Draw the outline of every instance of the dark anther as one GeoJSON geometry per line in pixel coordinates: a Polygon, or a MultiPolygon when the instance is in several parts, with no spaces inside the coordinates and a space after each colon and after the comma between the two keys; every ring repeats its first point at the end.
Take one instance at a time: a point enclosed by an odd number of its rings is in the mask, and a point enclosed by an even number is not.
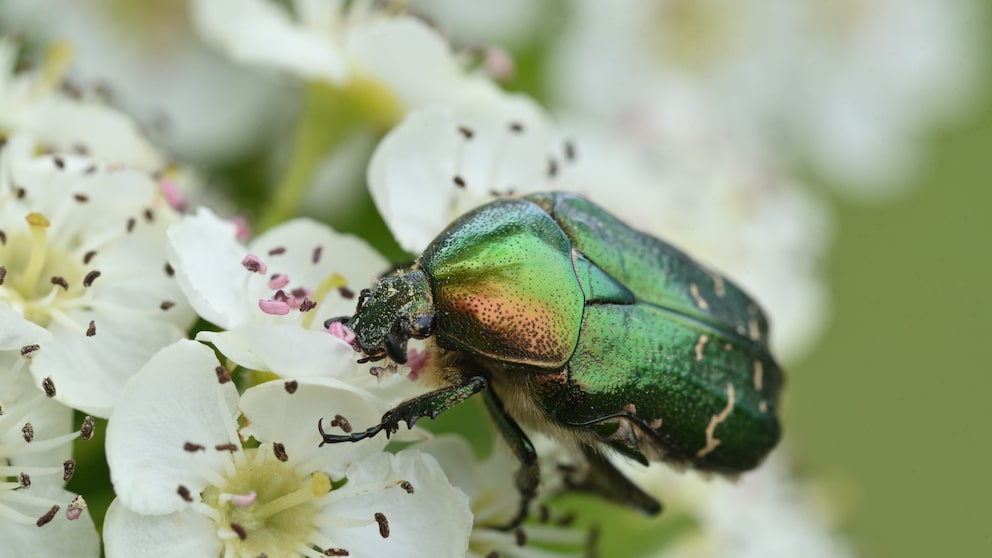
{"type": "Polygon", "coordinates": [[[242,265],[249,271],[253,273],[259,273],[261,269],[261,263],[258,259],[250,258],[243,261],[242,265]]]}
{"type": "Polygon", "coordinates": [[[41,527],[47,524],[52,521],[60,509],[60,506],[54,504],[49,510],[36,521],[36,526],[41,527]]]}
{"type": "Polygon", "coordinates": [[[238,446],[233,443],[229,443],[225,444],[219,444],[215,445],[215,450],[220,451],[224,451],[235,452],[238,450],[238,446]]]}
{"type": "Polygon", "coordinates": [[[164,269],[166,274],[171,277],[174,276],[175,272],[174,268],[167,261],[164,267],[164,269]]]}
{"type": "Polygon", "coordinates": [[[338,427],[346,433],[350,434],[353,430],[353,429],[350,423],[346,418],[339,414],[336,414],[330,424],[333,427],[338,427]]]}
{"type": "Polygon", "coordinates": [[[511,122],[509,125],[510,132],[511,131],[515,133],[519,133],[523,132],[524,128],[523,124],[519,122],[511,122]]]}
{"type": "Polygon", "coordinates": [[[97,166],[95,164],[91,164],[85,168],[83,172],[86,175],[90,175],[94,174],[97,170],[97,166]]]}
{"type": "Polygon", "coordinates": [[[26,345],[20,348],[20,352],[21,356],[27,356],[36,351],[40,349],[40,345],[36,344],[32,344],[30,345],[26,345]]]}
{"type": "Polygon", "coordinates": [[[90,287],[93,283],[101,274],[101,272],[97,270],[92,270],[85,275],[82,284],[85,287],[90,287]]]}
{"type": "Polygon", "coordinates": [[[328,548],[323,551],[324,556],[337,557],[350,556],[349,551],[339,548],[328,548]]]}
{"type": "Polygon", "coordinates": [[[354,298],[355,292],[351,289],[345,286],[338,287],[338,291],[342,298],[350,300],[354,298]]]}
{"type": "Polygon", "coordinates": [[[308,298],[303,298],[305,299],[301,302],[300,309],[299,307],[300,312],[307,312],[313,309],[317,306],[317,303],[308,298]]]}
{"type": "Polygon", "coordinates": [[[89,201],[89,197],[86,195],[81,193],[77,193],[73,195],[73,197],[77,202],[84,203],[89,201]]]}
{"type": "Polygon", "coordinates": [[[526,534],[522,528],[517,528],[515,531],[515,537],[517,546],[525,546],[527,542],[527,538],[526,534]]]}
{"type": "Polygon", "coordinates": [[[179,485],[177,490],[177,494],[187,503],[192,503],[193,499],[188,488],[183,485],[179,485]]]}
{"type": "Polygon", "coordinates": [[[160,303],[160,308],[161,310],[166,311],[175,306],[175,302],[171,301],[164,301],[160,303]]]}
{"type": "Polygon", "coordinates": [[[56,394],[56,390],[55,385],[51,377],[49,376],[42,380],[42,388],[46,396],[50,398],[54,397],[56,394]]]}
{"type": "Polygon", "coordinates": [[[275,457],[281,462],[288,462],[288,455],[286,452],[284,444],[279,442],[273,442],[273,449],[275,457]]]}
{"type": "Polygon", "coordinates": [[[136,220],[132,217],[127,220],[126,229],[127,232],[130,233],[132,232],[136,224],[136,220]]]}
{"type": "Polygon", "coordinates": [[[231,377],[228,370],[222,366],[215,367],[215,372],[217,377],[218,383],[223,384],[227,383],[231,381],[231,377]]]}
{"type": "Polygon", "coordinates": [[[575,144],[570,140],[566,140],[564,146],[564,150],[567,161],[574,161],[576,157],[576,149],[575,144]]]}
{"type": "Polygon", "coordinates": [[[67,482],[72,479],[76,467],[76,463],[73,459],[69,459],[63,462],[63,481],[67,482]]]}
{"type": "Polygon", "coordinates": [[[453,181],[456,186],[460,188],[465,188],[466,186],[466,182],[463,177],[457,175],[453,177],[453,181]]]}
{"type": "Polygon", "coordinates": [[[29,443],[33,441],[34,435],[34,430],[32,422],[26,422],[21,430],[23,439],[29,443]]]}
{"type": "Polygon", "coordinates": [[[474,131],[469,128],[461,125],[458,129],[459,133],[467,140],[471,140],[474,136],[474,131]]]}
{"type": "Polygon", "coordinates": [[[297,391],[298,387],[298,382],[294,380],[284,382],[284,388],[287,393],[293,394],[297,391]]]}
{"type": "Polygon", "coordinates": [[[3,285],[4,281],[7,271],[5,267],[6,266],[0,266],[0,285],[3,285]]]}
{"type": "Polygon", "coordinates": [[[146,208],[143,213],[144,218],[149,222],[153,222],[154,220],[154,213],[152,209],[150,208],[146,208]]]}
{"type": "Polygon", "coordinates": [[[374,516],[379,528],[379,533],[382,538],[388,538],[390,533],[388,521],[385,515],[380,512],[376,512],[374,516]]]}
{"type": "Polygon", "coordinates": [[[29,474],[23,472],[19,474],[19,483],[22,488],[29,488],[31,485],[31,478],[29,474]]]}
{"type": "Polygon", "coordinates": [[[85,333],[86,337],[91,337],[95,335],[96,333],[96,328],[95,321],[91,320],[85,333]]]}
{"type": "Polygon", "coordinates": [[[281,246],[280,247],[276,247],[271,249],[268,251],[268,255],[271,256],[280,255],[286,252],[286,248],[281,246]]]}
{"type": "Polygon", "coordinates": [[[321,258],[322,250],[322,246],[317,246],[312,250],[311,260],[313,264],[317,264],[321,258]]]}
{"type": "Polygon", "coordinates": [[[53,161],[56,167],[60,170],[64,169],[65,165],[65,163],[64,159],[60,156],[55,156],[53,157],[53,161]]]}
{"type": "Polygon", "coordinates": [[[4,231],[0,230],[0,245],[5,245],[7,240],[6,235],[4,231]]]}
{"type": "Polygon", "coordinates": [[[556,160],[552,158],[548,162],[548,170],[547,172],[549,177],[553,178],[557,176],[558,170],[558,164],[556,160]]]}
{"type": "Polygon", "coordinates": [[[184,451],[193,453],[191,452],[203,451],[205,450],[205,446],[191,442],[186,441],[183,446],[184,451]]]}
{"type": "Polygon", "coordinates": [[[243,526],[237,523],[232,522],[230,525],[231,529],[236,533],[240,540],[244,541],[247,537],[247,532],[243,526]]]}
{"type": "Polygon", "coordinates": [[[67,280],[63,277],[59,276],[52,276],[50,279],[51,284],[56,285],[61,287],[67,291],[69,287],[67,280]]]}
{"type": "Polygon", "coordinates": [[[405,480],[400,482],[399,486],[405,490],[408,494],[412,494],[416,491],[415,490],[412,484],[408,481],[405,480]]]}
{"type": "Polygon", "coordinates": [[[26,196],[26,192],[25,188],[21,187],[16,187],[15,191],[15,195],[17,199],[24,199],[26,196]]]}
{"type": "Polygon", "coordinates": [[[84,255],[82,260],[84,264],[84,265],[88,265],[92,259],[96,256],[97,252],[94,250],[88,250],[84,255]]]}
{"type": "Polygon", "coordinates": [[[499,558],[499,554],[498,551],[494,550],[492,551],[486,555],[486,558],[499,558]]]}
{"type": "Polygon", "coordinates": [[[94,433],[95,427],[95,419],[91,416],[87,415],[84,419],[80,431],[80,436],[83,441],[89,441],[92,437],[94,433]]]}

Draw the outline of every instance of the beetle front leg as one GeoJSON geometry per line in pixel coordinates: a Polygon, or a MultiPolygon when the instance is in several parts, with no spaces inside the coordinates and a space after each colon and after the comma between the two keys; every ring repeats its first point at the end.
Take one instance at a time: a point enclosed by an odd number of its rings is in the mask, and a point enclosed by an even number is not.
{"type": "Polygon", "coordinates": [[[517,513],[507,525],[497,527],[507,530],[517,527],[527,516],[530,502],[535,498],[540,478],[540,472],[537,460],[537,453],[532,443],[517,423],[506,411],[502,403],[493,391],[484,392],[484,400],[488,410],[500,433],[522,465],[516,475],[516,485],[521,497],[520,505],[517,513]]]}
{"type": "Polygon", "coordinates": [[[412,428],[418,419],[425,417],[435,418],[443,412],[460,403],[475,394],[487,389],[488,382],[483,377],[469,377],[460,384],[436,390],[406,401],[385,413],[380,422],[364,431],[339,435],[325,433],[322,426],[322,417],[318,422],[318,429],[322,437],[321,447],[326,443],[355,442],[372,437],[385,430],[387,437],[399,430],[399,422],[406,422],[408,428],[412,428]]]}

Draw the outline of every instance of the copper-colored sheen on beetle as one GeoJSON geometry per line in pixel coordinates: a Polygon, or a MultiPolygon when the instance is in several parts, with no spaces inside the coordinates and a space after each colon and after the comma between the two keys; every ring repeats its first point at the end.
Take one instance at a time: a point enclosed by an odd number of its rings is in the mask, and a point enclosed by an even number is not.
{"type": "Polygon", "coordinates": [[[544,193],[495,201],[461,216],[438,236],[411,267],[395,271],[361,293],[355,315],[332,319],[344,322],[356,333],[355,346],[366,362],[384,359],[405,363],[409,338],[428,340],[430,366],[421,373],[439,389],[400,404],[365,432],[322,434],[325,443],[360,440],[438,414],[481,391],[496,426],[523,465],[516,478],[522,496],[519,512],[507,528],[522,522],[539,481],[536,452],[520,424],[578,446],[588,462],[588,472],[574,484],[653,514],[662,506],[630,482],[602,454],[607,447],[645,464],[654,459],[730,475],[756,467],[779,440],[778,400],[784,377],[768,350],[768,323],[758,305],[734,284],[667,243],[632,229],[587,199],[569,193],[544,193]]]}

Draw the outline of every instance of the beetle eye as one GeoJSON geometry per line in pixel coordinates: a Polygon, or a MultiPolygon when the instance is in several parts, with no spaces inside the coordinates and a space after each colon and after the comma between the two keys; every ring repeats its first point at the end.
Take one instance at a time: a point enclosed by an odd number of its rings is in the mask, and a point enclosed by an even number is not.
{"type": "Polygon", "coordinates": [[[433,316],[418,316],[411,325],[409,333],[411,337],[418,338],[426,338],[432,334],[433,326],[433,316]]]}

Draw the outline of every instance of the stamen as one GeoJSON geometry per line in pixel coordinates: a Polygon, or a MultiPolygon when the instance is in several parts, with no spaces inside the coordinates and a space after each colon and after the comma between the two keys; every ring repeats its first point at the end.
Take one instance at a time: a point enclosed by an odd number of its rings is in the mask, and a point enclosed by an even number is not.
{"type": "Polygon", "coordinates": [[[101,276],[101,272],[97,270],[92,270],[86,274],[83,280],[82,285],[87,288],[91,286],[96,279],[101,276]]]}
{"type": "Polygon", "coordinates": [[[286,452],[284,444],[279,442],[273,442],[273,451],[276,458],[281,462],[288,462],[288,455],[286,452]]]}
{"type": "Polygon", "coordinates": [[[91,337],[95,335],[96,334],[96,330],[95,321],[91,320],[85,333],[86,337],[91,337]]]}
{"type": "Polygon", "coordinates": [[[88,507],[82,496],[78,495],[73,498],[66,511],[67,518],[71,521],[77,520],[82,514],[82,512],[88,507]]]}
{"type": "Polygon", "coordinates": [[[269,299],[260,299],[258,303],[259,307],[264,313],[272,315],[285,315],[289,313],[291,309],[290,305],[288,303],[281,301],[269,299]]]}
{"type": "Polygon", "coordinates": [[[215,371],[219,384],[224,384],[230,382],[232,378],[228,370],[222,366],[216,366],[215,371]]]}
{"type": "Polygon", "coordinates": [[[385,515],[380,512],[376,512],[374,516],[379,528],[379,533],[382,538],[388,538],[390,533],[388,521],[385,515]]]}
{"type": "Polygon", "coordinates": [[[33,286],[38,282],[40,274],[44,266],[47,253],[47,229],[51,223],[41,213],[31,212],[25,217],[30,227],[30,232],[32,239],[32,247],[30,251],[30,259],[18,286],[21,291],[27,293],[33,291],[33,286]]]}
{"type": "MultiPolygon", "coordinates": [[[[327,295],[333,290],[343,287],[347,284],[347,280],[341,275],[337,273],[333,273],[318,284],[310,298],[319,304],[323,302],[327,295]]],[[[301,325],[306,329],[310,328],[316,315],[315,313],[308,313],[304,318],[301,325]]]]}
{"type": "Polygon", "coordinates": [[[67,281],[64,277],[58,276],[54,276],[50,278],[51,284],[56,285],[62,287],[66,291],[68,290],[69,286],[67,281]]]}
{"type": "MultiPolygon", "coordinates": [[[[255,503],[257,496],[256,491],[252,490],[246,494],[235,494],[229,495],[230,501],[232,505],[240,507],[247,507],[255,503]]],[[[221,500],[223,501],[225,495],[221,495],[221,500]]]]}
{"type": "Polygon", "coordinates": [[[95,421],[93,417],[87,415],[84,419],[80,432],[80,436],[83,441],[88,441],[92,438],[95,428],[95,421]]]}
{"type": "Polygon", "coordinates": [[[69,459],[63,462],[63,481],[68,482],[72,477],[74,473],[76,467],[76,463],[73,459],[69,459]]]}
{"type": "Polygon", "coordinates": [[[287,274],[280,273],[276,273],[270,277],[268,284],[268,288],[275,290],[284,288],[289,282],[289,278],[287,274]]]}
{"type": "Polygon", "coordinates": [[[44,392],[47,397],[51,398],[56,395],[56,389],[53,381],[50,376],[43,379],[42,383],[42,387],[44,392]]]}
{"type": "Polygon", "coordinates": [[[60,509],[60,506],[54,504],[45,514],[38,518],[35,524],[39,527],[42,527],[52,521],[60,509]]]}
{"type": "Polygon", "coordinates": [[[284,388],[287,393],[293,394],[297,391],[298,387],[298,382],[294,380],[284,382],[284,388]]]}

